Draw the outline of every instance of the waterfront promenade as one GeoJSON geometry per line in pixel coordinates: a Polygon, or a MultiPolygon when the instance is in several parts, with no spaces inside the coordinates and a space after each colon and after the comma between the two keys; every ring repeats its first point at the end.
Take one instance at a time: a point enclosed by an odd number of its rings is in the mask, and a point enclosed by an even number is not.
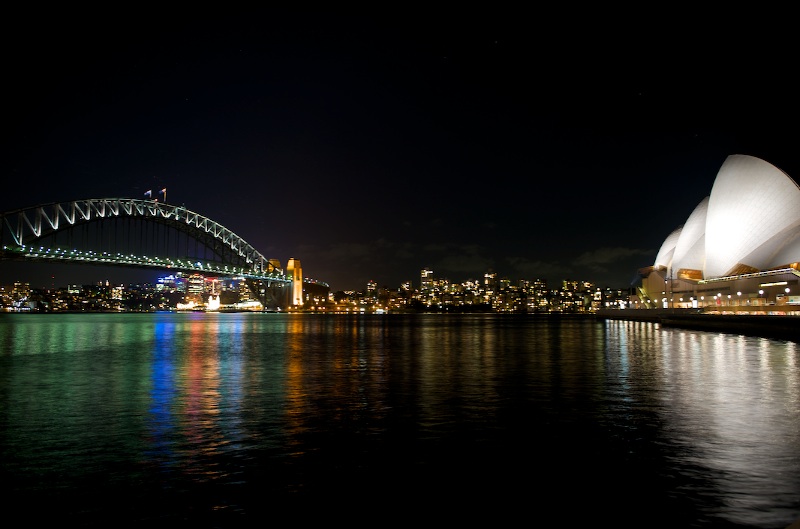
{"type": "Polygon", "coordinates": [[[790,311],[782,313],[774,310],[772,314],[755,312],[744,307],[735,307],[724,312],[699,309],[599,309],[595,318],[604,319],[638,321],[658,323],[665,327],[671,327],[759,336],[800,342],[800,314],[790,311]]]}

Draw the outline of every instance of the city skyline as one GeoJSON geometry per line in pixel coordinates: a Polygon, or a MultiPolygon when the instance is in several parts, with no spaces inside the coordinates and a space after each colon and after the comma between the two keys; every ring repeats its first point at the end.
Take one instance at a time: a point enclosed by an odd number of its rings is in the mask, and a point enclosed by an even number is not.
{"type": "MultiPolygon", "coordinates": [[[[125,286],[148,283],[155,284],[162,278],[177,272],[168,269],[159,270],[128,267],[121,265],[67,264],[40,261],[34,262],[9,261],[4,263],[6,270],[0,277],[0,286],[7,286],[18,282],[29,284],[31,288],[42,289],[56,289],[71,286],[107,284],[115,286],[125,286]],[[32,282],[25,276],[37,278],[32,282]],[[16,272],[7,270],[16,266],[16,272]],[[72,278],[81,278],[76,281],[68,281],[72,278]],[[21,277],[13,278],[14,273],[21,277]]],[[[368,279],[365,284],[355,288],[336,288],[336,285],[330,285],[324,278],[310,277],[303,272],[303,278],[322,282],[329,285],[331,293],[340,292],[365,292],[373,284],[378,288],[396,290],[402,289],[405,283],[418,290],[422,285],[421,275],[426,271],[430,272],[430,277],[438,282],[445,281],[451,284],[462,284],[472,282],[482,282],[489,273],[498,281],[506,281],[515,285],[524,281],[540,281],[546,284],[548,288],[558,288],[564,282],[591,283],[599,288],[626,289],[631,285],[607,285],[598,283],[587,277],[564,277],[554,282],[535,277],[511,279],[507,274],[490,269],[467,276],[457,277],[437,274],[435,269],[423,266],[408,275],[407,279],[396,284],[390,284],[374,279],[368,279]]],[[[192,272],[178,272],[186,278],[192,272]]],[[[209,277],[218,277],[213,274],[199,274],[209,277]]],[[[218,276],[229,279],[237,276],[218,276]]],[[[285,273],[286,278],[291,278],[291,274],[285,273]]],[[[379,273],[372,276],[379,277],[379,273]]]]}
{"type": "Polygon", "coordinates": [[[155,282],[127,285],[101,281],[93,284],[67,285],[51,288],[38,288],[23,282],[0,284],[0,311],[6,312],[70,313],[75,312],[304,312],[374,314],[420,312],[575,313],[588,313],[603,308],[623,308],[629,304],[629,291],[625,289],[601,288],[588,281],[565,280],[555,287],[539,280],[522,280],[516,285],[489,270],[482,278],[458,282],[436,277],[431,269],[422,269],[420,273],[420,283],[415,286],[411,280],[395,288],[381,287],[371,280],[362,291],[332,291],[324,284],[302,281],[302,293],[299,276],[289,284],[270,286],[241,277],[210,277],[197,272],[184,274],[179,272],[159,276],[155,282]]]}
{"type": "MultiPolygon", "coordinates": [[[[372,279],[382,285],[400,285],[425,265],[450,278],[469,278],[492,268],[514,280],[582,278],[613,287],[627,287],[638,268],[652,264],[662,241],[708,191],[722,162],[731,154],[756,155],[798,179],[797,133],[789,125],[798,119],[792,85],[780,75],[793,58],[789,36],[771,16],[765,34],[751,27],[748,40],[736,38],[716,18],[707,24],[701,18],[615,23],[603,20],[568,20],[547,12],[549,29],[509,13],[383,18],[368,14],[268,10],[211,17],[192,15],[155,21],[134,17],[128,26],[25,22],[9,33],[10,89],[8,125],[13,134],[3,149],[9,165],[0,211],[74,199],[114,197],[145,198],[145,192],[169,189],[169,203],[182,204],[230,228],[269,258],[302,260],[306,274],[329,283],[333,290],[358,290],[372,279]]],[[[0,276],[14,279],[12,264],[0,263],[0,276]]]]}

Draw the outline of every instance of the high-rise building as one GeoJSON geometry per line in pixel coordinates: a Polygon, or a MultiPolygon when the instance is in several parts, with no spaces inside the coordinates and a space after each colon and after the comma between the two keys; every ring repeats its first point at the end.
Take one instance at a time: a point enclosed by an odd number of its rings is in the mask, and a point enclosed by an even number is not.
{"type": "Polygon", "coordinates": [[[194,301],[198,303],[202,302],[205,285],[205,279],[203,275],[195,273],[186,278],[187,282],[187,286],[186,290],[187,300],[194,301]]]}
{"type": "Polygon", "coordinates": [[[12,295],[15,296],[15,299],[25,299],[29,297],[31,293],[31,288],[29,283],[25,282],[15,282],[13,286],[12,295]]]}
{"type": "Polygon", "coordinates": [[[420,290],[424,292],[432,289],[434,280],[433,275],[433,270],[426,267],[421,270],[421,285],[420,290]]]}
{"type": "Polygon", "coordinates": [[[497,273],[490,269],[484,274],[484,302],[491,303],[495,296],[497,284],[497,273]]]}

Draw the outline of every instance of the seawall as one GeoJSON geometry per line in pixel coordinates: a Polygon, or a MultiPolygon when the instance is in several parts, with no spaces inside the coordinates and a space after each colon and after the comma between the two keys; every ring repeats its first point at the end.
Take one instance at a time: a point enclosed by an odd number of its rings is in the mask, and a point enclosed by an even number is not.
{"type": "Polygon", "coordinates": [[[672,327],[696,330],[731,333],[735,334],[765,337],[800,342],[800,316],[790,315],[778,315],[738,313],[734,314],[717,314],[705,313],[698,309],[599,309],[596,314],[596,318],[603,320],[607,319],[620,320],[654,322],[666,327],[672,327]]]}

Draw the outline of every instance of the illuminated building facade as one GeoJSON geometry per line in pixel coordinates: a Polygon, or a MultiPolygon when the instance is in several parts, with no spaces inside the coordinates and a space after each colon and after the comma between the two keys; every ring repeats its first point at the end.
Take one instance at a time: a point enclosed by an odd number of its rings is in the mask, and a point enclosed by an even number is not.
{"type": "Polygon", "coordinates": [[[202,298],[205,288],[205,278],[203,275],[195,273],[187,277],[187,296],[191,296],[195,298],[202,298]]]}
{"type": "Polygon", "coordinates": [[[433,274],[433,270],[429,268],[422,268],[420,275],[421,282],[420,286],[420,290],[424,292],[432,290],[434,278],[433,274]]]}
{"type": "Polygon", "coordinates": [[[794,180],[778,168],[758,158],[745,155],[731,155],[724,162],[717,175],[710,194],[697,205],[684,224],[670,233],[660,248],[653,266],[640,270],[641,284],[635,302],[647,307],[679,308],[684,307],[761,307],[775,305],[800,305],[800,188],[794,180]]]}
{"type": "Polygon", "coordinates": [[[303,293],[303,281],[301,264],[299,259],[289,258],[286,270],[287,276],[291,278],[292,281],[290,305],[297,306],[301,306],[304,304],[303,293]]]}

